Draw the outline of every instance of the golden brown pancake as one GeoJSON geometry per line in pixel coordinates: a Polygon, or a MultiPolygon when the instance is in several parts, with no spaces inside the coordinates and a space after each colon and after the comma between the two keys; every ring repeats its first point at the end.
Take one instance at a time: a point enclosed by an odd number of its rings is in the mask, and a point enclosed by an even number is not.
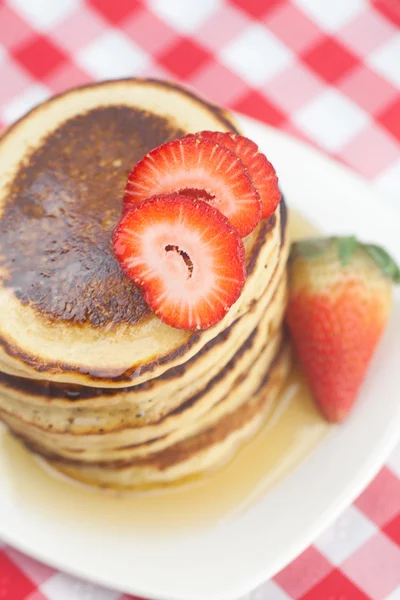
{"type": "Polygon", "coordinates": [[[288,347],[284,344],[277,353],[273,362],[264,364],[264,350],[249,371],[241,377],[236,387],[231,389],[224,398],[225,408],[231,406],[232,410],[224,411],[215,422],[210,419],[191,434],[160,450],[131,458],[112,460],[85,461],[79,452],[72,458],[67,458],[58,451],[26,436],[23,431],[11,426],[13,433],[24,442],[29,449],[39,455],[60,472],[80,481],[92,485],[117,489],[130,489],[139,490],[172,483],[176,484],[189,477],[193,477],[218,467],[231,458],[240,446],[257,432],[264,422],[272,404],[281,390],[290,368],[290,355],[288,347]],[[232,405],[233,397],[237,401],[232,405]]]}
{"type": "Polygon", "coordinates": [[[148,310],[139,291],[122,273],[111,251],[110,237],[120,215],[122,194],[129,170],[149,149],[178,135],[203,129],[235,130],[234,123],[226,113],[175,86],[148,80],[127,80],[109,82],[70,91],[49,101],[35,109],[11,128],[0,141],[0,337],[0,369],[7,373],[46,380],[116,387],[142,382],[157,376],[175,364],[183,363],[248,309],[252,301],[259,298],[264,288],[260,275],[267,265],[266,277],[271,276],[279,254],[279,211],[268,221],[264,221],[246,240],[248,278],[243,293],[222,321],[206,332],[196,333],[172,328],[162,323],[148,310]]]}
{"type": "Polygon", "coordinates": [[[12,376],[0,372],[0,406],[6,411],[18,414],[21,410],[31,422],[43,423],[46,428],[46,419],[50,418],[53,428],[60,427],[79,432],[91,427],[90,419],[96,417],[96,427],[106,428],[118,426],[122,422],[131,426],[141,427],[162,418],[169,412],[176,409],[192,395],[202,389],[203,385],[219,371],[221,367],[235,355],[251,331],[259,324],[260,320],[267,321],[271,332],[277,331],[280,327],[286,302],[286,278],[282,277],[285,271],[287,246],[282,251],[280,264],[267,289],[259,301],[254,303],[250,310],[207,344],[187,362],[172,368],[159,377],[138,385],[125,388],[98,388],[42,381],[12,376]],[[103,408],[106,412],[107,423],[98,418],[103,408]],[[84,424],[85,419],[89,419],[88,425],[84,424]]]}
{"type": "MultiPolygon", "coordinates": [[[[247,370],[256,356],[264,349],[270,362],[274,359],[281,336],[282,309],[276,312],[277,306],[284,306],[282,295],[284,288],[282,284],[275,300],[260,322],[233,354],[229,353],[218,365],[215,371],[208,370],[200,379],[202,383],[194,382],[177,391],[178,401],[173,397],[162,395],[162,381],[160,381],[159,392],[150,405],[161,403],[164,409],[145,424],[137,422],[136,417],[139,406],[146,411],[146,400],[140,400],[144,390],[131,388],[124,394],[117,394],[121,399],[119,404],[96,406],[96,400],[92,401],[92,406],[81,409],[79,400],[71,402],[63,407],[53,407],[50,401],[39,409],[37,405],[32,405],[27,390],[23,400],[18,401],[0,393],[0,413],[6,422],[10,418],[16,427],[18,420],[22,428],[41,442],[48,441],[50,446],[59,444],[74,451],[78,449],[99,452],[115,447],[138,446],[161,439],[175,432],[179,435],[186,435],[188,429],[199,424],[202,419],[208,418],[211,409],[242,374],[242,370],[247,370]]],[[[209,348],[209,358],[213,360],[213,349],[209,348]]],[[[197,369],[192,364],[194,377],[197,369]]]]}
{"type": "Polygon", "coordinates": [[[120,216],[123,190],[130,168],[151,148],[183,134],[203,130],[236,130],[231,115],[177,86],[159,81],[137,79],[107,82],[70,91],[40,106],[14,125],[0,141],[0,417],[17,437],[59,471],[84,482],[107,487],[145,489],[181,481],[214,468],[230,458],[239,446],[260,428],[285,379],[291,361],[282,328],[287,293],[286,266],[289,244],[286,234],[287,219],[285,202],[245,240],[247,278],[242,294],[221,322],[206,331],[196,332],[175,329],[164,324],[148,309],[138,289],[124,276],[111,251],[111,234],[120,216]]]}

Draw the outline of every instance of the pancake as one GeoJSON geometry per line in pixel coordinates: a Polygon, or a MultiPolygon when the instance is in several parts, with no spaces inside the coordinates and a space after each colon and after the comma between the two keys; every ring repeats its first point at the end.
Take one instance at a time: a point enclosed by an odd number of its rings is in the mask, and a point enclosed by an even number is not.
{"type": "Polygon", "coordinates": [[[123,275],[113,255],[110,244],[111,233],[119,218],[124,185],[130,168],[151,148],[177,136],[203,129],[236,131],[234,123],[227,113],[179,87],[159,81],[133,79],[98,84],[70,91],[47,102],[32,111],[7,131],[0,142],[0,371],[11,375],[98,387],[123,387],[143,383],[188,360],[250,308],[263,294],[279,260],[281,208],[246,238],[247,281],[240,297],[221,322],[205,332],[193,332],[172,328],[160,322],[148,309],[139,290],[123,275]]]}
{"type": "MultiPolygon", "coordinates": [[[[81,406],[81,400],[65,400],[63,405],[54,406],[51,397],[43,398],[43,405],[31,402],[32,395],[37,401],[37,387],[33,387],[34,393],[30,394],[27,380],[6,381],[8,385],[0,386],[0,409],[44,431],[51,427],[52,432],[69,433],[73,435],[86,434],[104,434],[112,431],[135,427],[137,431],[137,435],[144,439],[153,437],[153,424],[158,424],[167,420],[169,415],[179,414],[185,404],[191,404],[193,398],[201,393],[231,360],[235,360],[249,338],[239,338],[237,346],[229,347],[219,362],[214,361],[215,345],[223,346],[229,342],[229,337],[223,342],[219,335],[197,361],[193,360],[183,366],[187,374],[183,386],[181,381],[180,368],[173,368],[163,376],[152,381],[153,385],[151,390],[138,386],[117,390],[111,395],[112,390],[97,390],[99,394],[108,392],[107,396],[99,396],[99,400],[110,399],[110,404],[98,402],[96,397],[89,402],[84,400],[86,406],[81,406]],[[211,361],[213,368],[206,368],[211,361]],[[202,366],[202,372],[197,371],[202,366]]],[[[262,319],[265,340],[280,330],[285,302],[286,282],[281,282],[277,292],[262,319]]],[[[245,336],[251,335],[254,329],[244,329],[245,336]]],[[[229,333],[234,336],[233,326],[229,333]]]]}
{"type": "Polygon", "coordinates": [[[284,343],[271,365],[263,366],[264,352],[244,376],[239,385],[229,391],[225,400],[228,404],[233,397],[240,396],[241,402],[231,411],[226,413],[214,423],[205,424],[202,429],[160,451],[128,459],[84,463],[78,455],[73,459],[60,456],[50,449],[45,449],[42,444],[26,438],[23,433],[12,431],[29,449],[43,458],[56,470],[74,479],[90,485],[108,488],[142,490],[171,484],[176,485],[184,482],[188,478],[192,478],[221,466],[233,456],[239,447],[254,435],[263,424],[286,379],[290,366],[290,352],[288,346],[284,343]]]}
{"type": "Polygon", "coordinates": [[[288,244],[284,243],[277,267],[263,295],[258,302],[254,302],[250,310],[223,332],[218,335],[205,345],[202,350],[185,363],[169,370],[159,377],[138,385],[121,389],[99,388],[26,379],[7,375],[0,373],[0,406],[8,412],[25,415],[25,419],[45,428],[48,421],[55,428],[62,428],[74,432],[89,431],[94,427],[105,430],[123,425],[142,427],[146,424],[159,420],[167,413],[175,409],[190,396],[196,393],[233,357],[249,334],[256,326],[261,318],[268,319],[270,330],[276,331],[280,326],[286,302],[286,280],[285,275],[288,244]],[[96,419],[95,425],[91,424],[91,419],[96,419]],[[101,418],[102,410],[105,416],[101,418]]]}
{"type": "MultiPolygon", "coordinates": [[[[116,447],[120,449],[127,448],[127,454],[146,453],[155,443],[160,450],[171,442],[165,436],[179,437],[202,425],[205,420],[209,419],[215,405],[220,403],[226,393],[251,366],[260,353],[264,351],[264,361],[273,362],[281,340],[281,322],[283,317],[282,310],[271,323],[271,314],[267,311],[260,322],[226,364],[222,363],[216,373],[206,378],[200,389],[185,394],[177,406],[172,403],[168,411],[161,417],[143,426],[131,426],[136,410],[136,401],[131,408],[128,402],[124,402],[123,407],[113,406],[111,410],[106,406],[85,411],[83,416],[76,401],[71,410],[50,407],[31,410],[28,396],[22,403],[0,395],[0,415],[7,424],[20,433],[25,432],[30,439],[37,441],[51,449],[62,447],[65,451],[60,452],[64,456],[74,455],[78,450],[83,460],[116,447]]],[[[280,294],[286,288],[281,283],[280,294]]],[[[166,407],[170,403],[165,399],[166,407]]]]}
{"type": "Polygon", "coordinates": [[[272,329],[279,326],[285,303],[283,299],[286,292],[286,282],[281,280],[277,271],[272,283],[273,289],[268,288],[259,301],[253,305],[249,311],[207,344],[198,353],[185,363],[170,369],[160,376],[142,384],[124,388],[99,388],[70,384],[57,383],[12,376],[0,372],[0,397],[8,398],[10,410],[17,409],[19,402],[26,403],[27,399],[31,410],[40,415],[39,409],[61,410],[66,409],[70,415],[75,408],[81,416],[85,416],[89,410],[103,408],[112,409],[114,415],[118,404],[129,404],[137,413],[135,423],[140,427],[162,417],[165,410],[175,409],[188,393],[200,389],[204,381],[214,375],[222,365],[233,356],[247,336],[259,321],[261,316],[268,312],[272,329]],[[161,399],[165,399],[167,406],[162,406],[161,399]]]}
{"type": "Polygon", "coordinates": [[[145,489],[184,482],[224,463],[262,426],[284,382],[290,365],[290,353],[282,326],[287,297],[287,262],[289,247],[285,201],[245,239],[247,277],[241,296],[219,323],[205,331],[185,331],[166,326],[147,308],[140,291],[124,276],[112,253],[111,234],[120,216],[123,190],[130,168],[151,148],[183,134],[203,130],[237,131],[230,114],[178,86],[159,81],[134,79],[101,83],[69,91],[36,108],[7,131],[0,143],[0,418],[16,437],[60,472],[85,483],[118,489],[145,489]]]}
{"type": "Polygon", "coordinates": [[[35,427],[28,422],[10,415],[2,410],[1,417],[16,432],[50,452],[57,453],[60,457],[77,459],[84,462],[96,460],[113,460],[145,455],[156,450],[160,451],[178,440],[186,437],[203,427],[205,423],[214,422],[223,413],[232,411],[236,404],[246,400],[240,393],[242,384],[247,386],[251,377],[250,372],[262,351],[264,369],[274,361],[282,339],[281,331],[272,336],[270,341],[265,342],[265,327],[259,327],[251,336],[238,354],[221,369],[220,373],[207,384],[202,391],[191,398],[190,402],[184,403],[179,411],[172,411],[167,417],[147,428],[147,437],[141,428],[118,428],[104,433],[94,432],[79,434],[68,432],[62,433],[55,431],[50,426],[46,429],[35,427]],[[229,396],[230,389],[235,389],[235,395],[229,396]]]}

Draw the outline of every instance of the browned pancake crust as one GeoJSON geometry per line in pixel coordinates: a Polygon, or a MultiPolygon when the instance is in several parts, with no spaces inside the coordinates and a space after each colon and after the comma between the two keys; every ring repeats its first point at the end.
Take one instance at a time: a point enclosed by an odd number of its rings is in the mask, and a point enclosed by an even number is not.
{"type": "MultiPolygon", "coordinates": [[[[128,175],[133,165],[151,149],[167,141],[182,136],[185,132],[168,119],[128,106],[108,106],[94,109],[70,119],[52,133],[21,163],[14,179],[9,187],[9,194],[0,226],[0,266],[7,274],[3,284],[13,289],[20,302],[34,306],[49,319],[78,323],[89,323],[93,327],[108,327],[125,322],[133,324],[142,320],[150,313],[140,291],[122,274],[111,249],[110,236],[121,214],[121,200],[128,175]]],[[[164,87],[179,89],[171,84],[159,83],[164,87]]],[[[234,130],[233,125],[224,118],[230,129],[234,130]]],[[[45,110],[46,104],[38,110],[45,110]]]]}
{"type": "Polygon", "coordinates": [[[47,138],[20,167],[9,189],[9,194],[0,226],[0,268],[7,273],[4,284],[13,289],[20,302],[33,306],[49,319],[77,324],[89,322],[92,327],[104,327],[125,322],[132,324],[140,321],[150,313],[141,293],[123,274],[113,254],[110,239],[121,213],[121,200],[128,175],[131,167],[152,148],[185,133],[163,118],[125,106],[111,106],[98,108],[70,119],[47,138]]]}
{"type": "MultiPolygon", "coordinates": [[[[168,120],[127,106],[109,106],[94,109],[69,120],[46,139],[20,167],[9,189],[9,196],[0,225],[0,264],[4,277],[4,285],[12,289],[22,303],[32,305],[49,320],[70,322],[76,326],[87,322],[93,327],[109,329],[121,323],[136,324],[149,317],[149,311],[140,292],[121,272],[110,248],[111,232],[119,217],[123,190],[130,167],[151,148],[181,134],[168,120]]],[[[199,341],[200,333],[193,333],[187,343],[173,352],[144,365],[134,365],[124,373],[92,369],[90,379],[127,384],[139,376],[180,357],[199,341]]],[[[0,344],[9,356],[17,358],[38,372],[84,372],[81,367],[50,361],[43,362],[40,358],[24,352],[6,339],[0,339],[0,344]]],[[[213,111],[228,129],[236,131],[235,126],[223,110],[198,98],[195,94],[169,83],[150,79],[139,82],[177,90],[213,111]]],[[[275,215],[261,224],[253,251],[247,258],[247,275],[253,271],[259,253],[268,233],[276,224],[275,215]]],[[[14,125],[2,136],[3,140],[12,132],[14,125]]],[[[286,207],[281,201],[281,215],[285,215],[286,207]]],[[[33,111],[47,110],[45,103],[33,111]]],[[[283,241],[285,222],[283,218],[282,235],[283,241]]],[[[60,96],[77,92],[73,90],[60,96]]]]}
{"type": "MultiPolygon", "coordinates": [[[[240,326],[240,321],[244,318],[242,316],[228,327],[207,343],[204,347],[189,360],[166,371],[158,377],[134,386],[123,388],[90,387],[82,385],[62,383],[32,379],[10,375],[0,372],[0,383],[8,389],[25,392],[31,396],[47,397],[49,402],[53,399],[62,399],[68,402],[77,403],[81,400],[94,399],[99,396],[111,396],[126,393],[138,392],[150,389],[160,380],[165,381],[179,378],[195,365],[198,360],[206,354],[215,349],[219,345],[226,342],[229,338],[233,330],[240,326]]],[[[250,313],[255,310],[257,303],[254,301],[248,312],[250,313]]],[[[276,289],[270,302],[273,302],[277,292],[276,289]]],[[[274,281],[274,275],[270,281],[274,281]]],[[[256,333],[257,327],[253,332],[256,333]]],[[[237,350],[240,354],[241,349],[237,350]]]]}
{"type": "MultiPolygon", "coordinates": [[[[185,400],[178,406],[161,415],[158,419],[151,422],[154,425],[159,425],[172,416],[181,414],[192,407],[195,404],[216,385],[227,376],[229,372],[233,370],[238,360],[244,355],[246,351],[252,348],[259,329],[257,325],[234,355],[210,381],[200,390],[185,400]]],[[[86,436],[92,433],[96,435],[108,435],[108,433],[134,428],[130,425],[121,424],[106,431],[94,427],[92,432],[85,433],[86,436]]],[[[13,414],[5,410],[2,410],[3,418],[7,415],[13,418],[13,414]]],[[[32,427],[46,431],[47,427],[36,424],[32,427]]],[[[29,422],[19,417],[18,421],[30,426],[29,422]]],[[[52,428],[52,433],[60,433],[62,436],[64,432],[52,428]]],[[[144,443],[144,445],[155,441],[162,438],[155,438],[144,443]]],[[[113,389],[105,388],[107,394],[111,395],[110,392],[114,393],[113,389]]],[[[68,431],[68,435],[82,435],[72,431],[68,431]]],[[[238,383],[244,378],[243,374],[238,377],[236,383],[238,383]]],[[[123,446],[122,448],[134,447],[137,445],[123,446]]],[[[26,391],[30,393],[29,386],[26,386],[26,391]]],[[[29,380],[34,386],[35,380],[29,380]]],[[[264,350],[268,342],[267,341],[263,348],[264,350]]],[[[126,391],[132,391],[129,387],[126,391]]],[[[209,342],[213,345],[214,341],[209,342]]],[[[138,428],[141,425],[139,421],[138,428]]],[[[160,379],[164,378],[161,375],[160,379]]]]}
{"type": "MultiPolygon", "coordinates": [[[[63,465],[100,467],[108,469],[123,469],[130,466],[151,466],[161,471],[187,459],[192,455],[207,447],[222,441],[236,430],[244,427],[256,414],[262,410],[268,399],[268,394],[262,394],[263,389],[269,381],[274,368],[284,352],[288,352],[287,342],[283,342],[274,360],[266,371],[259,385],[251,397],[232,413],[227,414],[211,427],[195,435],[180,441],[160,451],[126,460],[102,461],[95,461],[88,463],[73,459],[56,455],[22,435],[13,431],[13,435],[22,441],[28,449],[42,456],[51,463],[63,465]]],[[[153,439],[146,443],[151,445],[153,439]]],[[[246,378],[246,373],[241,376],[246,378]]]]}
{"type": "MultiPolygon", "coordinates": [[[[178,358],[190,350],[193,345],[197,343],[201,335],[201,332],[193,332],[187,343],[179,347],[172,352],[160,357],[153,361],[145,364],[135,365],[123,373],[117,372],[104,371],[103,369],[91,370],[90,377],[93,381],[98,380],[110,382],[131,382],[137,377],[147,372],[151,372],[159,366],[161,366],[178,358]]],[[[16,347],[3,338],[0,338],[0,344],[8,355],[15,357],[22,361],[39,372],[48,372],[52,373],[65,372],[74,372],[83,373],[82,368],[58,362],[42,362],[38,358],[26,353],[22,352],[20,348],[16,347]]],[[[262,222],[251,255],[247,257],[247,263],[246,270],[248,276],[252,273],[260,250],[266,240],[267,235],[276,226],[276,219],[274,214],[270,218],[262,222]]],[[[280,212],[286,211],[286,205],[283,197],[280,203],[280,212]]],[[[281,236],[285,230],[281,228],[281,236]]],[[[281,247],[283,243],[281,238],[281,247]]]]}

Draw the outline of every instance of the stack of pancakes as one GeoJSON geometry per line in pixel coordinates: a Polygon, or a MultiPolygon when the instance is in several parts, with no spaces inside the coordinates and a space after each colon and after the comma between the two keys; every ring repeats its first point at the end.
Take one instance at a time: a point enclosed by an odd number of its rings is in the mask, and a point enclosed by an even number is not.
{"type": "Polygon", "coordinates": [[[8,130],[0,142],[0,416],[11,432],[56,469],[80,481],[104,487],[142,489],[184,481],[223,463],[260,428],[288,373],[290,358],[283,337],[282,322],[286,299],[286,265],[288,249],[285,202],[245,240],[247,279],[242,294],[220,323],[205,331],[197,332],[176,329],[163,324],[147,307],[139,290],[124,276],[111,251],[111,234],[120,216],[122,195],[130,168],[150,149],[178,136],[201,130],[237,131],[230,115],[178,86],[149,79],[108,82],[70,91],[38,107],[8,130]]]}

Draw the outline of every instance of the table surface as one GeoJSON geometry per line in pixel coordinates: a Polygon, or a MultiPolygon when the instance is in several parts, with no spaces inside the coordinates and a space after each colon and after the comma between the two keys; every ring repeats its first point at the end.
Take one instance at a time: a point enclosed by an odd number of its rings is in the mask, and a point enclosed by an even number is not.
{"type": "MultiPolygon", "coordinates": [[[[174,79],[183,82],[215,102],[250,115],[314,145],[353,168],[382,192],[386,201],[398,204],[400,188],[400,0],[230,0],[65,0],[0,0],[0,127],[7,126],[33,106],[54,94],[76,85],[95,80],[139,75],[174,79]]],[[[370,486],[315,543],[274,578],[247,596],[245,600],[400,600],[400,446],[370,486]]],[[[0,598],[8,600],[119,600],[133,598],[83,582],[39,563],[0,543],[0,598]]]]}

